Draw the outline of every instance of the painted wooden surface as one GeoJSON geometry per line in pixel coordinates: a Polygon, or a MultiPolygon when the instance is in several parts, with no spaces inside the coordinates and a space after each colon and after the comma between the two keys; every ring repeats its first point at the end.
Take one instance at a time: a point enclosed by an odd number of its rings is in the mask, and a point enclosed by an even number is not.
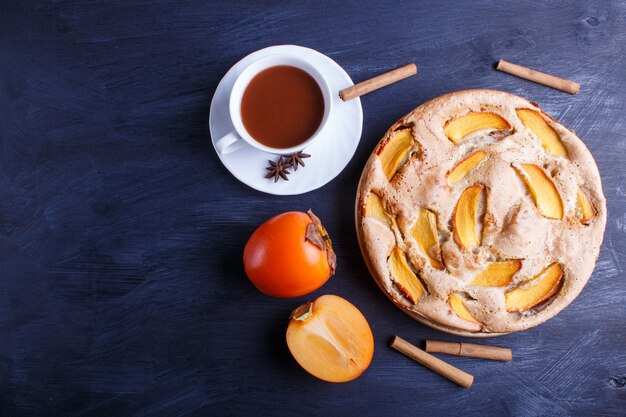
{"type": "Polygon", "coordinates": [[[481,416],[626,415],[626,175],[626,3],[622,1],[550,2],[385,2],[367,1],[321,2],[255,1],[30,1],[0,1],[0,416],[243,416],[322,415],[326,416],[473,415],[481,416]],[[594,274],[579,298],[559,316],[531,331],[490,340],[492,344],[514,348],[512,364],[447,356],[450,362],[476,376],[475,386],[465,391],[387,347],[394,333],[416,344],[425,339],[458,340],[417,324],[387,301],[368,274],[358,249],[353,223],[353,203],[359,174],[372,148],[391,123],[423,101],[446,92],[475,87],[497,88],[519,94],[539,104],[584,139],[599,164],[610,214],[603,247],[594,274]],[[222,75],[242,56],[261,47],[289,42],[314,48],[337,60],[357,82],[408,62],[417,62],[419,75],[363,98],[364,132],[357,153],[343,173],[326,187],[299,197],[276,197],[257,193],[234,179],[220,164],[210,144],[207,121],[210,99],[222,75]],[[280,211],[314,209],[328,227],[338,252],[338,274],[312,296],[289,300],[268,298],[256,291],[243,274],[241,252],[248,236],[260,222],[280,211]],[[306,299],[325,293],[339,294],[356,304],[371,322],[377,347],[371,368],[356,382],[336,385],[315,380],[298,367],[285,348],[284,332],[290,310],[306,299]],[[496,72],[493,64],[502,58],[581,82],[582,90],[575,97],[496,72]]]}

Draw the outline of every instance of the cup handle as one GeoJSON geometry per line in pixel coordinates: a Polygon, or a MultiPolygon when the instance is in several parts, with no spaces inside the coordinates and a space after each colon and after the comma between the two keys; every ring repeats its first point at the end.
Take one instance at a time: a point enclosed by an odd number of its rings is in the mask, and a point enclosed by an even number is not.
{"type": "Polygon", "coordinates": [[[246,145],[245,141],[240,138],[235,131],[227,134],[218,140],[215,145],[217,150],[221,155],[225,155],[236,151],[242,148],[246,145]]]}

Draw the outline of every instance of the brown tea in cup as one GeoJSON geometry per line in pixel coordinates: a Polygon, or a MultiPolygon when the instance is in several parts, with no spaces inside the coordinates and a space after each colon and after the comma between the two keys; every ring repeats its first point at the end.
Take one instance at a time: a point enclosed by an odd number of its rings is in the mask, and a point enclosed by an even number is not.
{"type": "Polygon", "coordinates": [[[286,65],[280,65],[265,69],[252,78],[244,92],[241,103],[241,118],[245,129],[257,142],[268,147],[280,149],[287,149],[303,143],[316,133],[323,119],[325,107],[323,94],[318,84],[312,76],[302,69],[286,65]]]}

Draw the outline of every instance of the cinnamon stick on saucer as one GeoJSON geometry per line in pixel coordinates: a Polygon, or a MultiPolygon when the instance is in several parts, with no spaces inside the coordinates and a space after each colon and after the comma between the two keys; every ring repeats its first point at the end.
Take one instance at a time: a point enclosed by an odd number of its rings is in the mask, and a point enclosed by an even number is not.
{"type": "Polygon", "coordinates": [[[417,73],[417,69],[416,64],[412,63],[382,74],[342,90],[339,92],[339,96],[343,101],[347,101],[404,79],[417,73]]]}
{"type": "Polygon", "coordinates": [[[400,336],[395,336],[390,346],[401,353],[448,379],[465,388],[470,388],[475,377],[427,353],[399,337],[400,336]]]}
{"type": "Polygon", "coordinates": [[[580,84],[570,80],[560,78],[541,72],[502,60],[500,60],[497,65],[496,69],[546,86],[572,94],[576,94],[580,88],[580,84]]]}
{"type": "Polygon", "coordinates": [[[506,361],[512,361],[512,353],[511,349],[470,343],[446,342],[427,340],[426,343],[426,352],[437,353],[441,353],[469,357],[506,361]]]}

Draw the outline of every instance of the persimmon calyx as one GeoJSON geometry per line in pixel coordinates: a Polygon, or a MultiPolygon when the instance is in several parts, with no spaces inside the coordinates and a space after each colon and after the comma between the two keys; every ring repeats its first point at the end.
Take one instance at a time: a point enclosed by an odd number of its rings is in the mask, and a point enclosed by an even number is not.
{"type": "Polygon", "coordinates": [[[336,255],[333,249],[331,240],[326,230],[317,216],[310,209],[306,212],[312,222],[307,226],[305,239],[315,245],[321,250],[326,252],[328,264],[331,270],[331,276],[334,275],[336,267],[336,255]]]}
{"type": "Polygon", "coordinates": [[[296,320],[301,321],[305,321],[306,319],[312,315],[313,306],[313,302],[308,302],[306,303],[301,305],[292,311],[290,318],[296,320]]]}

